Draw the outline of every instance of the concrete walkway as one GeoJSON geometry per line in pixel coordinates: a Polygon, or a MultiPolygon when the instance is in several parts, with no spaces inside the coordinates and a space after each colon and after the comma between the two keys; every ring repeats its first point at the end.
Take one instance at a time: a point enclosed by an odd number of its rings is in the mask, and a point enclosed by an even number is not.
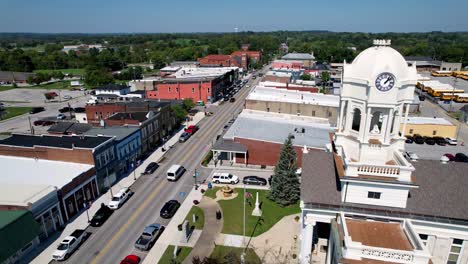
{"type": "Polygon", "coordinates": [[[205,257],[209,257],[214,249],[215,245],[215,241],[222,229],[223,225],[223,217],[219,220],[216,219],[216,212],[221,210],[218,203],[212,199],[208,197],[203,197],[199,205],[199,207],[203,209],[205,220],[204,227],[201,235],[198,241],[195,246],[187,257],[183,263],[188,264],[192,263],[193,257],[198,256],[201,260],[205,257]]]}
{"type": "MultiPolygon", "coordinates": [[[[92,218],[92,217],[100,207],[100,203],[108,204],[112,197],[111,193],[115,193],[124,187],[130,187],[135,182],[134,177],[137,179],[141,177],[152,177],[148,176],[142,175],[147,165],[151,162],[156,162],[165,154],[159,146],[142,164],[136,168],[135,173],[131,172],[128,176],[121,179],[106,192],[96,199],[88,210],[89,217],[92,218]]],[[[68,222],[63,231],[59,236],[54,236],[52,241],[48,241],[49,243],[47,247],[41,246],[36,250],[31,253],[38,256],[33,257],[29,257],[31,263],[36,263],[41,264],[50,262],[52,258],[52,253],[56,250],[57,246],[62,240],[76,229],[86,229],[89,225],[87,215],[85,211],[84,211],[70,222],[68,222]],[[39,253],[38,251],[43,251],[39,253]]],[[[174,134],[166,143],[166,147],[172,146],[178,142],[179,136],[184,132],[182,128],[178,133],[174,134]]],[[[193,125],[199,122],[204,116],[204,112],[198,112],[187,125],[193,125]]],[[[184,217],[188,212],[186,210],[184,217]]],[[[187,209],[190,210],[191,206],[187,209]]],[[[179,223],[177,223],[176,228],[179,223]]]]}

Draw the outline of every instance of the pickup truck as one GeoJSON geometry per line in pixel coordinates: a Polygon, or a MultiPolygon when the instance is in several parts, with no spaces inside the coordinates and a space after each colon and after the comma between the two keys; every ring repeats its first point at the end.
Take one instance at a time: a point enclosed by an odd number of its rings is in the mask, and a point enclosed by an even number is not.
{"type": "Polygon", "coordinates": [[[55,260],[59,261],[68,259],[70,255],[74,252],[83,241],[83,239],[85,235],[85,230],[79,229],[77,229],[70,235],[64,238],[62,242],[58,245],[57,250],[53,253],[52,258],[55,260]]]}
{"type": "Polygon", "coordinates": [[[143,232],[140,236],[135,243],[135,248],[146,251],[150,249],[154,244],[164,230],[164,226],[156,223],[148,226],[144,228],[143,232]]]}

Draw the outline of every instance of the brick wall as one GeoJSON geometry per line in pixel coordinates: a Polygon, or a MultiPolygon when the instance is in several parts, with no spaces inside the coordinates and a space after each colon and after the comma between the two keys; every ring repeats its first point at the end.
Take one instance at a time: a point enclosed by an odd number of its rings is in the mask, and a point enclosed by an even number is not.
{"type": "Polygon", "coordinates": [[[263,81],[277,82],[282,83],[288,83],[290,82],[290,78],[288,77],[282,77],[271,75],[267,75],[263,77],[263,81]]]}
{"type": "Polygon", "coordinates": [[[179,83],[163,83],[157,84],[157,88],[153,91],[147,91],[146,96],[150,99],[182,99],[191,98],[194,102],[201,101],[208,102],[208,97],[213,96],[213,92],[212,81],[207,81],[203,82],[179,83]]]}
{"type": "Polygon", "coordinates": [[[87,105],[86,108],[86,116],[89,124],[96,126],[100,126],[100,121],[101,119],[105,119],[115,113],[120,112],[125,112],[125,105],[123,104],[97,104],[95,105],[87,105]]]}
{"type": "Polygon", "coordinates": [[[30,148],[7,146],[0,146],[0,155],[21,157],[36,158],[47,160],[64,161],[69,162],[89,164],[94,165],[93,152],[89,149],[66,149],[56,148],[36,147],[30,148]]]}

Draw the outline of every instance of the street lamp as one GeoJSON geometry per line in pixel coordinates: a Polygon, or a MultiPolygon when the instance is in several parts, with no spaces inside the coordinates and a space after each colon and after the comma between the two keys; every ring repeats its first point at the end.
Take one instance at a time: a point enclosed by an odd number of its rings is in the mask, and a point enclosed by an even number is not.
{"type": "Polygon", "coordinates": [[[197,177],[199,176],[199,172],[197,170],[196,168],[193,175],[194,181],[194,186],[196,191],[198,189],[197,182],[197,177]]]}
{"type": "Polygon", "coordinates": [[[136,181],[136,158],[133,163],[133,169],[134,181],[136,181]]]}

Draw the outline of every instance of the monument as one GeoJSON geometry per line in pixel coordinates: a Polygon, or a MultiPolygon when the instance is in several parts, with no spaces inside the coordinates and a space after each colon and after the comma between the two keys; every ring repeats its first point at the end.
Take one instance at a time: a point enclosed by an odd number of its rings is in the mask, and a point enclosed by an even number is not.
{"type": "Polygon", "coordinates": [[[258,191],[256,194],[256,198],[255,207],[252,213],[253,216],[261,216],[262,214],[262,212],[260,208],[259,198],[258,197],[258,191]]]}

